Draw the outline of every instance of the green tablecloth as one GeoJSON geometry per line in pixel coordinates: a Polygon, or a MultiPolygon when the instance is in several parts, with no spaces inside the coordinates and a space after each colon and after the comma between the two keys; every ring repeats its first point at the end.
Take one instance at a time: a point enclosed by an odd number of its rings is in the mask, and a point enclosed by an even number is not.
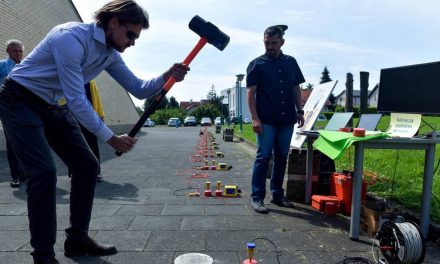
{"type": "Polygon", "coordinates": [[[319,131],[320,137],[314,142],[313,146],[320,151],[332,159],[338,159],[344,151],[347,148],[353,143],[359,141],[363,141],[373,139],[390,137],[387,133],[380,132],[369,132],[373,134],[369,134],[367,130],[366,137],[355,137],[352,133],[346,132],[330,131],[323,130],[319,131]]]}

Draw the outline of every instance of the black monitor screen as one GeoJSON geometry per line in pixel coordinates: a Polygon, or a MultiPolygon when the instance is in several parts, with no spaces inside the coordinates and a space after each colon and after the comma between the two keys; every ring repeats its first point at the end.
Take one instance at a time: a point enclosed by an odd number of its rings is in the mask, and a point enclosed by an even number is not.
{"type": "Polygon", "coordinates": [[[378,104],[377,110],[380,112],[418,113],[423,114],[440,114],[440,62],[429,63],[391,68],[383,69],[382,68],[380,78],[378,104]]]}

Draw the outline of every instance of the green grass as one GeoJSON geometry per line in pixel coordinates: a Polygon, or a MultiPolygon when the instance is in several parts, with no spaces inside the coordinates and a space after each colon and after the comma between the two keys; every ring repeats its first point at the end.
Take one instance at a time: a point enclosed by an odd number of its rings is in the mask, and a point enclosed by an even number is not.
{"type": "MultiPolygon", "coordinates": [[[[376,178],[376,183],[368,187],[368,191],[385,198],[391,199],[398,202],[403,205],[408,209],[420,211],[422,198],[423,182],[424,156],[425,152],[421,150],[369,150],[365,150],[364,165],[364,171],[369,175],[374,175],[376,178]]],[[[437,170],[434,175],[432,190],[433,197],[431,218],[436,222],[440,222],[440,174],[437,170]]],[[[353,169],[353,164],[354,148],[350,147],[343,155],[342,157],[335,161],[337,170],[348,169],[353,169]]],[[[236,126],[234,132],[236,136],[243,138],[250,142],[255,142],[255,136],[253,132],[251,124],[244,124],[242,133],[239,132],[239,126],[236,126]]],[[[424,117],[423,119],[431,125],[440,130],[440,117],[424,117]]],[[[379,130],[384,131],[387,129],[390,121],[389,116],[383,116],[378,126],[379,130]]],[[[440,145],[436,145],[436,149],[435,166],[437,166],[440,156],[440,145]]],[[[423,134],[433,130],[427,126],[422,124],[420,131],[423,134]]],[[[325,121],[315,123],[316,128],[324,127],[327,121],[325,121]]],[[[358,119],[354,119],[354,124],[357,124],[358,119]]]]}

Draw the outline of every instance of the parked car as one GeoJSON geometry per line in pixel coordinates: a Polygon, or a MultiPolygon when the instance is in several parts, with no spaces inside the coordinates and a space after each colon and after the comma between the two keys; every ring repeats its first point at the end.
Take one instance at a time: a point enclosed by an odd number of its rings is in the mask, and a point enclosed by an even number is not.
{"type": "Polygon", "coordinates": [[[173,126],[177,126],[180,125],[180,119],[178,118],[170,118],[168,121],[168,125],[169,127],[173,126]]]}
{"type": "Polygon", "coordinates": [[[211,126],[212,124],[211,119],[208,117],[203,117],[201,120],[201,126],[211,126]]]}
{"type": "Polygon", "coordinates": [[[185,125],[183,126],[197,126],[196,119],[194,116],[187,116],[184,120],[183,124],[185,125]]]}
{"type": "Polygon", "coordinates": [[[317,121],[325,121],[328,119],[324,116],[326,115],[319,115],[317,119],[317,121]]]}
{"type": "Polygon", "coordinates": [[[153,121],[149,118],[145,121],[145,122],[143,126],[146,127],[153,127],[155,126],[155,122],[153,121]]]}
{"type": "Polygon", "coordinates": [[[248,118],[244,118],[243,123],[247,124],[252,122],[252,120],[251,119],[247,117],[248,118]]]}
{"type": "Polygon", "coordinates": [[[216,117],[214,121],[214,125],[217,126],[221,126],[221,117],[216,117]]]}

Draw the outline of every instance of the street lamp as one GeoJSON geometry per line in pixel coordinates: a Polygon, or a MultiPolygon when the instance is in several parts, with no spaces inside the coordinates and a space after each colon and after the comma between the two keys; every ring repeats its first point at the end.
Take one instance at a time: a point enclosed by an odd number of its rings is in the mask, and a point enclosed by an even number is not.
{"type": "MultiPolygon", "coordinates": [[[[228,102],[228,113],[227,117],[229,121],[230,119],[230,107],[231,109],[230,100],[231,102],[230,97],[231,89],[229,89],[227,90],[228,102]]],[[[228,124],[229,126],[229,122],[228,120],[228,124]]]]}
{"type": "Polygon", "coordinates": [[[242,95],[241,86],[241,82],[244,78],[245,75],[243,74],[238,74],[237,76],[236,74],[237,80],[236,84],[237,86],[237,102],[238,100],[237,107],[237,115],[239,119],[240,125],[240,133],[241,133],[243,129],[242,128],[242,95]]]}

